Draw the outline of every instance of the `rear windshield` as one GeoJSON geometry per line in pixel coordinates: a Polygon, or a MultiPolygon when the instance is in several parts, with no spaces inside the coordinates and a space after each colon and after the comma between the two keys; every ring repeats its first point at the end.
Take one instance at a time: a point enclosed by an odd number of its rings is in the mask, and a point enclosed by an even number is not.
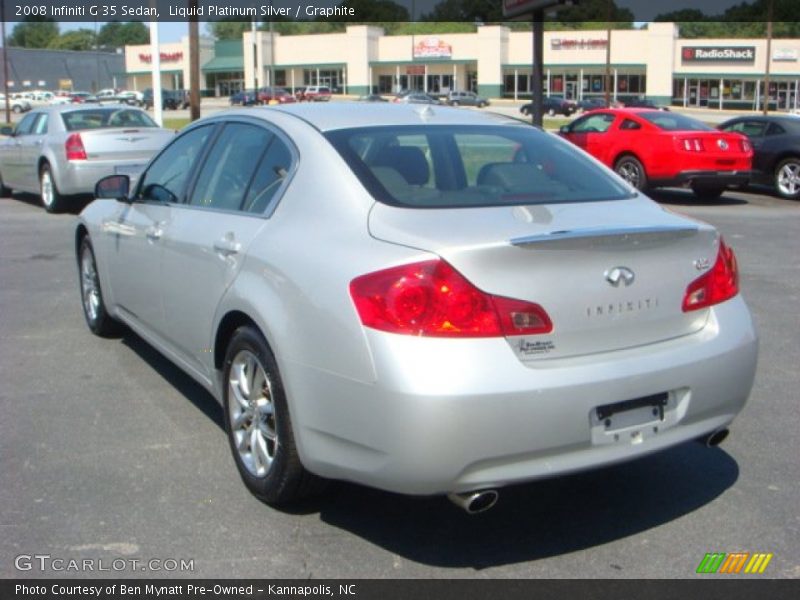
{"type": "Polygon", "coordinates": [[[656,111],[652,112],[641,112],[636,115],[651,122],[661,129],[668,131],[713,131],[714,129],[702,122],[687,116],[665,111],[656,111]]]}
{"type": "Polygon", "coordinates": [[[66,112],[61,115],[67,131],[76,131],[96,129],[121,127],[126,128],[159,127],[144,111],[128,109],[102,108],[101,107],[66,112]]]}
{"type": "Polygon", "coordinates": [[[329,132],[326,136],[377,200],[388,204],[425,208],[442,208],[602,201],[630,198],[633,194],[632,190],[575,147],[553,135],[528,126],[423,126],[363,127],[329,132]]]}

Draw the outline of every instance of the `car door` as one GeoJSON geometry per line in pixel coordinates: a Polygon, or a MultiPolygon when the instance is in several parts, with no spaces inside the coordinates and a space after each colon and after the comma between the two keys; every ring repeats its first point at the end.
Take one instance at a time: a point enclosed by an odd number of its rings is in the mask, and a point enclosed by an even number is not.
{"type": "Polygon", "coordinates": [[[769,172],[769,163],[765,158],[764,146],[766,139],[766,133],[768,122],[764,120],[756,118],[744,118],[727,124],[721,128],[723,131],[739,133],[743,134],[747,136],[754,150],[753,161],[753,169],[763,176],[769,172]]]}
{"type": "Polygon", "coordinates": [[[616,118],[614,114],[597,112],[581,117],[573,122],[566,131],[565,137],[582,149],[605,163],[609,165],[609,138],[608,131],[616,118]]]}
{"type": "Polygon", "coordinates": [[[119,202],[116,211],[101,224],[106,246],[104,255],[108,257],[109,282],[114,302],[126,319],[142,334],[162,341],[164,324],[162,265],[164,232],[171,225],[174,208],[185,195],[187,185],[198,160],[214,130],[214,125],[204,125],[184,133],[167,146],[151,163],[140,179],[131,202],[119,202]]]}
{"type": "Polygon", "coordinates": [[[296,153],[284,135],[257,122],[233,120],[227,123],[216,138],[193,184],[186,204],[174,208],[171,222],[164,235],[163,286],[166,320],[165,333],[187,362],[211,380],[213,363],[208,352],[212,342],[212,329],[218,307],[224,295],[240,271],[250,245],[267,221],[266,216],[273,200],[286,181],[295,161],[296,153]]]}
{"type": "Polygon", "coordinates": [[[45,112],[37,114],[30,130],[26,135],[20,136],[19,154],[20,162],[20,170],[21,184],[27,189],[39,189],[39,170],[38,166],[48,129],[49,114],[45,112]]]}
{"type": "Polygon", "coordinates": [[[40,113],[36,112],[27,114],[14,129],[14,135],[8,139],[3,150],[2,175],[4,182],[7,187],[31,190],[24,182],[24,164],[22,160],[22,148],[25,137],[30,134],[37,119],[40,113]]]}

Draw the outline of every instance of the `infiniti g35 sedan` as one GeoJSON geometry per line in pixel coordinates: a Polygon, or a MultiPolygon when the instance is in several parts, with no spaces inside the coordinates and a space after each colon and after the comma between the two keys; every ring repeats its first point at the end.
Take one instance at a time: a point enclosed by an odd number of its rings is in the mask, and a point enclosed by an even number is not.
{"type": "Polygon", "coordinates": [[[221,401],[233,459],[248,490],[270,504],[288,503],[319,490],[327,479],[347,480],[411,495],[447,494],[471,513],[490,507],[502,486],[626,461],[691,440],[720,441],[749,395],[756,365],[757,341],[748,309],[739,293],[736,255],[713,227],[667,212],[594,159],[559,137],[510,119],[446,107],[355,103],[299,104],[220,113],[190,125],[155,157],[131,190],[125,174],[100,180],[94,201],[81,214],[75,237],[84,317],[93,333],[110,336],[124,323],[209,390],[221,401]]]}

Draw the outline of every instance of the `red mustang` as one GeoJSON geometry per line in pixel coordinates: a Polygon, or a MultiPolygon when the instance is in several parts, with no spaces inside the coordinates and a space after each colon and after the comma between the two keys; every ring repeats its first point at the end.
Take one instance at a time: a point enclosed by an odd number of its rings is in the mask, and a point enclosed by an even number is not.
{"type": "Polygon", "coordinates": [[[753,150],[747,138],[741,134],[720,132],[695,119],[668,111],[629,108],[625,109],[603,109],[590,112],[561,128],[561,135],[613,169],[636,188],[688,186],[700,197],[715,198],[721,195],[727,187],[746,184],[751,176],[753,150]]]}

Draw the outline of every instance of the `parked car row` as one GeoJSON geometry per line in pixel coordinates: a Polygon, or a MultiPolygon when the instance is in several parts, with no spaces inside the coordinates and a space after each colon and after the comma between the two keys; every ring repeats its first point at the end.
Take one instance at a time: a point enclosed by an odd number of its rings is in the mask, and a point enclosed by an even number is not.
{"type": "Polygon", "coordinates": [[[639,191],[654,187],[689,186],[698,196],[708,199],[718,198],[726,189],[756,183],[772,185],[783,198],[800,199],[800,116],[750,116],[733,118],[714,128],[689,116],[653,108],[595,109],[560,128],[561,135],[614,170],[639,191]]]}

